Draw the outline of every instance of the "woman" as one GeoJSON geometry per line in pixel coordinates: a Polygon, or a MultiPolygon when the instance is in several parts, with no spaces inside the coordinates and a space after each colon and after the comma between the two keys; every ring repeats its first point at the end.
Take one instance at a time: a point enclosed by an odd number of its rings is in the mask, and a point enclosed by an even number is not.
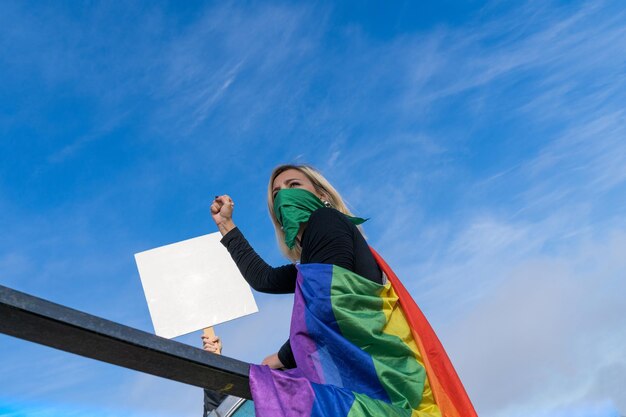
{"type": "Polygon", "coordinates": [[[212,217],[223,236],[222,242],[227,248],[246,280],[258,291],[270,293],[295,293],[290,338],[278,352],[265,358],[261,367],[252,365],[250,375],[257,416],[375,416],[473,416],[471,406],[457,378],[452,380],[451,390],[446,378],[456,376],[438,342],[428,326],[421,326],[428,337],[425,345],[410,322],[416,316],[406,308],[412,301],[407,293],[402,301],[395,290],[405,291],[398,282],[394,286],[383,277],[398,280],[385,263],[371,251],[357,226],[365,220],[351,216],[339,194],[323,176],[311,167],[299,165],[283,165],[273,170],[268,187],[268,206],[281,250],[291,261],[300,263],[273,268],[262,260],[250,246],[232,220],[234,203],[228,195],[217,196],[211,206],[212,217]],[[441,373],[429,371],[431,363],[429,356],[420,353],[433,351],[437,350],[434,364],[441,369],[439,362],[444,357],[444,389],[440,389],[441,373]],[[434,394],[429,379],[434,379],[434,394]],[[275,370],[288,367],[285,372],[275,370]]]}
{"type": "MultiPolygon", "coordinates": [[[[351,221],[341,213],[351,214],[339,194],[326,179],[313,169],[307,166],[284,165],[275,169],[270,178],[268,189],[268,205],[271,217],[275,227],[279,245],[284,254],[294,262],[336,264],[377,282],[382,284],[382,274],[361,234],[351,221]],[[308,191],[320,199],[320,208],[311,213],[310,218],[298,230],[295,244],[290,249],[285,242],[285,232],[277,220],[274,211],[274,200],[279,191],[285,189],[299,189],[308,191]]],[[[234,205],[229,196],[222,196],[215,199],[211,207],[213,218],[224,238],[222,241],[233,257],[244,277],[255,290],[268,293],[294,293],[297,271],[294,264],[273,268],[266,263],[255,253],[232,220],[234,205]]],[[[288,341],[278,352],[267,357],[262,363],[273,368],[292,368],[296,366],[288,341]]]]}

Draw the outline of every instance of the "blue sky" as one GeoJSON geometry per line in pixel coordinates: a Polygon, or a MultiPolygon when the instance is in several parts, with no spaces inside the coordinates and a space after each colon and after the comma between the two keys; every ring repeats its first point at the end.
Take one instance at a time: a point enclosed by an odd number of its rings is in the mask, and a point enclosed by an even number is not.
{"type": "MultiPolygon", "coordinates": [[[[285,262],[277,250],[264,202],[267,176],[277,163],[304,162],[317,166],[336,185],[358,215],[372,218],[365,226],[370,242],[388,259],[436,328],[481,417],[615,417],[626,414],[626,303],[622,302],[626,291],[626,163],[626,12],[619,1],[438,2],[434,5],[373,2],[278,2],[152,3],[71,2],[50,4],[8,1],[0,3],[0,275],[1,284],[140,329],[153,331],[133,257],[135,252],[215,231],[208,208],[213,195],[227,193],[238,203],[234,219],[257,250],[275,266],[285,262]]],[[[201,390],[0,336],[0,416],[196,416],[201,410],[201,390]]],[[[291,297],[256,294],[261,313],[219,327],[227,355],[256,363],[279,347],[287,335],[291,297]]],[[[183,343],[198,344],[199,334],[179,338],[183,343]]]]}

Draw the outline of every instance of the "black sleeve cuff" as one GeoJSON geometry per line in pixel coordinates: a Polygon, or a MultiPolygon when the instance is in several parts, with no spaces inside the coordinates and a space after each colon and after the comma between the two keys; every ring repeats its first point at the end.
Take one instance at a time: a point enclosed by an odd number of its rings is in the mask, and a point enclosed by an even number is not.
{"type": "Polygon", "coordinates": [[[290,369],[297,367],[289,339],[283,345],[278,352],[278,357],[280,361],[281,361],[285,368],[290,369]]]}
{"type": "Polygon", "coordinates": [[[242,232],[237,227],[234,228],[227,233],[222,238],[220,241],[227,249],[233,240],[237,240],[238,238],[243,237],[243,236],[242,232]]]}

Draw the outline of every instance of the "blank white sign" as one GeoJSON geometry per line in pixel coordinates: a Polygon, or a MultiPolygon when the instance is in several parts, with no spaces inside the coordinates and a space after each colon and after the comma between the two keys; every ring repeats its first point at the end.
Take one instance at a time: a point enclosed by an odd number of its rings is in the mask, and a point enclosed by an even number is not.
{"type": "Polygon", "coordinates": [[[135,254],[135,258],[154,327],[157,335],[168,338],[176,337],[253,313],[258,311],[251,289],[240,273],[227,250],[220,242],[222,235],[218,232],[171,244],[135,254]]]}

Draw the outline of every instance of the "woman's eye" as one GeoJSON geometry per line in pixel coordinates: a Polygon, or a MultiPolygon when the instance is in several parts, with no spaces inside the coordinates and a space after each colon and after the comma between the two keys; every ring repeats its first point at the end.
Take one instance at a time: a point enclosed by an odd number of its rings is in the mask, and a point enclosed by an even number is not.
{"type": "Polygon", "coordinates": [[[292,189],[294,186],[298,186],[301,184],[297,182],[293,182],[289,185],[292,189]]]}

